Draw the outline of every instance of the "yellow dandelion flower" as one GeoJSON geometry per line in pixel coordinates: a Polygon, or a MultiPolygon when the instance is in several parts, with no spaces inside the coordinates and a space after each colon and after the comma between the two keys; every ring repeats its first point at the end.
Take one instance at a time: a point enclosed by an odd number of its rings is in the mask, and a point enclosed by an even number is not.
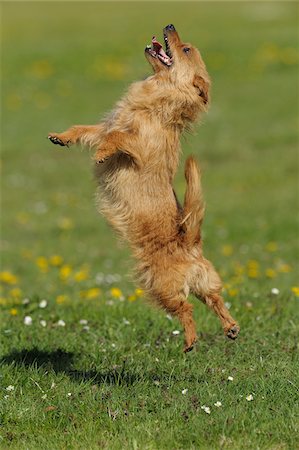
{"type": "Polygon", "coordinates": [[[0,297],[0,306],[6,306],[8,303],[7,299],[2,297],[0,297]]]}
{"type": "Polygon", "coordinates": [[[234,267],[234,270],[236,275],[240,275],[244,274],[245,270],[244,266],[240,265],[242,264],[236,263],[234,267]]]}
{"type": "Polygon", "coordinates": [[[128,301],[133,302],[137,300],[137,299],[136,295],[132,295],[134,294],[128,296],[128,301]]]}
{"type": "Polygon", "coordinates": [[[8,109],[8,110],[15,111],[19,110],[21,108],[22,104],[22,99],[20,95],[16,93],[10,93],[6,98],[6,105],[8,109]]]}
{"type": "Polygon", "coordinates": [[[144,295],[144,290],[143,290],[139,288],[137,288],[136,290],[135,288],[135,293],[137,297],[140,297],[144,295]]]}
{"type": "Polygon", "coordinates": [[[258,261],[254,260],[249,260],[247,264],[249,270],[250,269],[257,269],[255,270],[259,269],[259,265],[260,266],[258,261]]]}
{"type": "Polygon", "coordinates": [[[18,278],[10,272],[8,271],[2,271],[4,272],[0,272],[0,282],[11,285],[19,283],[18,282],[18,278]]]}
{"type": "Polygon", "coordinates": [[[221,251],[221,253],[225,256],[231,256],[233,252],[233,247],[230,245],[223,245],[221,251]]]}
{"type": "Polygon", "coordinates": [[[66,281],[70,276],[72,272],[72,269],[70,265],[64,264],[66,265],[61,266],[60,270],[59,271],[60,278],[62,281],[66,281]]]}
{"type": "Polygon", "coordinates": [[[230,297],[236,297],[234,296],[238,295],[239,291],[240,290],[236,288],[232,288],[228,290],[228,293],[230,297]]]}
{"type": "Polygon", "coordinates": [[[29,70],[29,73],[34,77],[40,79],[45,79],[49,77],[53,74],[53,68],[51,64],[48,60],[44,59],[40,60],[38,60],[34,62],[31,66],[29,70]]]}
{"type": "Polygon", "coordinates": [[[110,291],[111,296],[115,298],[122,298],[123,296],[122,291],[118,288],[111,288],[110,291]]]}
{"type": "Polygon", "coordinates": [[[62,304],[69,300],[69,297],[66,295],[60,294],[62,295],[58,295],[56,298],[56,303],[58,304],[62,304]]]}
{"type": "Polygon", "coordinates": [[[22,292],[20,288],[14,288],[9,291],[9,296],[15,298],[20,298],[22,294],[22,292]]]}
{"type": "Polygon", "coordinates": [[[63,263],[63,258],[59,255],[52,255],[49,259],[50,266],[51,265],[55,267],[58,267],[62,265],[63,263]]]}
{"type": "Polygon", "coordinates": [[[276,242],[270,241],[272,242],[268,242],[265,247],[266,251],[271,252],[276,252],[278,250],[278,246],[276,242]]]}
{"type": "Polygon", "coordinates": [[[254,260],[249,260],[247,264],[248,268],[248,272],[247,273],[249,278],[258,278],[260,274],[259,272],[259,268],[260,266],[258,261],[254,260]]]}
{"type": "Polygon", "coordinates": [[[292,267],[290,265],[286,264],[280,264],[277,270],[282,273],[288,273],[292,271],[292,267]]]}
{"type": "Polygon", "coordinates": [[[90,299],[98,298],[100,296],[101,292],[101,290],[100,289],[95,287],[96,288],[91,288],[86,291],[85,294],[85,298],[90,299]]]}
{"type": "Polygon", "coordinates": [[[58,220],[58,228],[59,228],[64,231],[67,231],[73,228],[74,226],[72,220],[68,218],[64,217],[58,220]]]}
{"type": "Polygon", "coordinates": [[[10,313],[12,316],[16,316],[18,314],[18,310],[16,308],[12,308],[11,310],[10,308],[10,313]]]}
{"type": "Polygon", "coordinates": [[[293,287],[291,288],[292,292],[296,295],[295,296],[299,297],[299,287],[295,286],[297,287],[293,287]]]}
{"type": "Polygon", "coordinates": [[[105,75],[110,79],[114,79],[119,80],[123,79],[127,71],[127,69],[126,65],[122,62],[118,60],[106,60],[108,61],[104,61],[103,67],[105,75]]]}
{"type": "Polygon", "coordinates": [[[277,272],[273,269],[272,268],[268,268],[267,270],[266,268],[265,275],[269,278],[275,278],[277,276],[277,272]]]}
{"type": "Polygon", "coordinates": [[[17,222],[21,225],[26,225],[29,221],[29,215],[25,212],[21,212],[17,214],[16,218],[17,222]]]}
{"type": "Polygon", "coordinates": [[[44,273],[48,272],[49,267],[48,262],[46,258],[42,256],[41,256],[36,259],[36,264],[41,272],[44,273]]]}
{"type": "Polygon", "coordinates": [[[248,277],[251,278],[258,278],[259,276],[259,272],[256,270],[252,269],[248,271],[248,277]]]}
{"type": "Polygon", "coordinates": [[[85,268],[78,271],[74,274],[74,280],[77,282],[79,282],[87,280],[89,276],[89,272],[88,269],[85,268]]]}

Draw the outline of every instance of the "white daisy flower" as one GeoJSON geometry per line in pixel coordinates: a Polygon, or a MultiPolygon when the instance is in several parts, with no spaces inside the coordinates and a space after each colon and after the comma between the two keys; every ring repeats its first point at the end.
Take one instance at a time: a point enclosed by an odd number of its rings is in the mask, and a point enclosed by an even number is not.
{"type": "Polygon", "coordinates": [[[222,406],[222,403],[220,401],[216,401],[218,402],[214,403],[214,406],[218,407],[218,408],[222,406]]]}
{"type": "Polygon", "coordinates": [[[58,319],[57,326],[59,326],[64,327],[66,324],[64,320],[60,319],[59,321],[58,319]]]}
{"type": "Polygon", "coordinates": [[[187,394],[188,390],[187,388],[186,388],[182,390],[182,394],[185,395],[187,394]]]}
{"type": "Polygon", "coordinates": [[[39,306],[39,307],[43,309],[44,308],[46,308],[48,303],[47,304],[47,300],[44,299],[40,301],[39,306]]]}
{"type": "Polygon", "coordinates": [[[89,322],[85,319],[80,319],[79,323],[82,325],[87,325],[88,323],[89,322]]]}
{"type": "Polygon", "coordinates": [[[208,414],[212,413],[211,412],[210,408],[208,406],[202,405],[204,406],[201,406],[202,411],[203,410],[208,414]]]}
{"type": "Polygon", "coordinates": [[[235,379],[231,376],[230,376],[226,379],[229,381],[233,381],[235,379]]]}
{"type": "Polygon", "coordinates": [[[6,391],[13,391],[14,390],[14,386],[12,385],[10,385],[6,387],[6,391]]]}
{"type": "Polygon", "coordinates": [[[274,288],[271,289],[271,294],[274,295],[279,295],[280,291],[278,290],[280,289],[274,288]]]}
{"type": "Polygon", "coordinates": [[[47,322],[44,320],[40,320],[40,324],[42,327],[46,327],[47,326],[47,322]]]}
{"type": "Polygon", "coordinates": [[[32,325],[32,318],[29,316],[25,316],[24,320],[24,324],[28,326],[32,325]]]}
{"type": "Polygon", "coordinates": [[[174,335],[179,335],[180,333],[180,331],[179,330],[175,330],[171,333],[174,335]]]}
{"type": "Polygon", "coordinates": [[[246,400],[248,401],[252,401],[253,399],[253,395],[252,394],[248,394],[250,395],[246,396],[246,400]]]}

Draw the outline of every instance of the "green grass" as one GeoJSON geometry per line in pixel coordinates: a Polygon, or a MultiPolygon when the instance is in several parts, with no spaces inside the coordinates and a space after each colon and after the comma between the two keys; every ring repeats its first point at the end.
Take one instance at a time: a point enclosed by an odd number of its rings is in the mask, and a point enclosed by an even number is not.
{"type": "MultiPolygon", "coordinates": [[[[0,357],[0,448],[7,449],[247,449],[298,449],[298,291],[292,289],[298,285],[298,217],[295,213],[298,202],[298,157],[297,152],[298,78],[298,5],[294,3],[213,3],[15,3],[2,3],[2,212],[1,216],[2,272],[8,272],[0,293],[1,322],[0,357]],[[144,45],[170,21],[176,25],[182,36],[200,47],[213,81],[213,106],[195,135],[183,140],[184,157],[194,152],[201,162],[207,210],[204,226],[205,252],[221,273],[226,287],[223,295],[242,328],[237,342],[229,342],[223,337],[219,320],[193,298],[199,339],[196,350],[186,356],[182,352],[182,335],[173,335],[180,325],[148,305],[143,297],[135,294],[135,286],[129,275],[133,266],[127,248],[119,243],[94,206],[94,182],[88,152],[58,149],[45,140],[49,131],[61,131],[74,123],[93,123],[113,105],[131,81],[145,77],[149,72],[143,53],[144,45]],[[62,256],[64,267],[51,265],[52,255],[62,256]],[[23,325],[25,315],[32,318],[32,326],[23,325]],[[38,306],[42,299],[48,300],[45,309],[38,306]],[[273,288],[279,289],[279,295],[270,294],[273,288]],[[202,409],[204,405],[210,407],[210,415],[202,409]],[[64,320],[65,326],[57,326],[58,320],[64,320]],[[213,406],[219,400],[222,407],[213,406]]],[[[176,180],[176,188],[181,199],[184,193],[183,163],[176,180]]]]}

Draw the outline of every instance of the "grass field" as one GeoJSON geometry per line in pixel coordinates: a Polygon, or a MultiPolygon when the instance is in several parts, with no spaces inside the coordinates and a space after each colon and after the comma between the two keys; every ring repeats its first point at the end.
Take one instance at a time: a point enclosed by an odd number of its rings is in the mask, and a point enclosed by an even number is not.
{"type": "MultiPolygon", "coordinates": [[[[294,212],[298,206],[298,17],[298,4],[285,2],[195,3],[56,3],[2,2],[2,224],[0,378],[0,449],[264,449],[281,450],[298,448],[298,216],[294,212]],[[126,246],[118,243],[113,233],[95,210],[92,166],[88,153],[78,149],[66,150],[55,148],[45,139],[49,131],[61,131],[76,123],[94,123],[114,104],[129,83],[150,73],[142,51],[155,32],[161,38],[161,29],[172,21],[183,37],[200,47],[213,81],[212,107],[196,134],[183,140],[184,158],[192,151],[201,162],[207,210],[204,226],[205,252],[220,272],[225,283],[224,298],[242,327],[237,342],[226,341],[216,317],[194,299],[199,341],[194,351],[184,356],[182,332],[178,323],[147,304],[140,289],[130,278],[132,263],[126,246]]],[[[175,182],[180,199],[184,193],[184,181],[181,169],[175,182]]]]}

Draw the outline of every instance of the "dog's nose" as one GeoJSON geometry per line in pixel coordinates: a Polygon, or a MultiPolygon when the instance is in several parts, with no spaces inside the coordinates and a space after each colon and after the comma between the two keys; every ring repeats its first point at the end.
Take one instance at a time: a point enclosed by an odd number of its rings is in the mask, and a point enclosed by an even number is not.
{"type": "Polygon", "coordinates": [[[167,31],[176,31],[174,25],[172,24],[170,24],[166,26],[165,29],[167,31]]]}

